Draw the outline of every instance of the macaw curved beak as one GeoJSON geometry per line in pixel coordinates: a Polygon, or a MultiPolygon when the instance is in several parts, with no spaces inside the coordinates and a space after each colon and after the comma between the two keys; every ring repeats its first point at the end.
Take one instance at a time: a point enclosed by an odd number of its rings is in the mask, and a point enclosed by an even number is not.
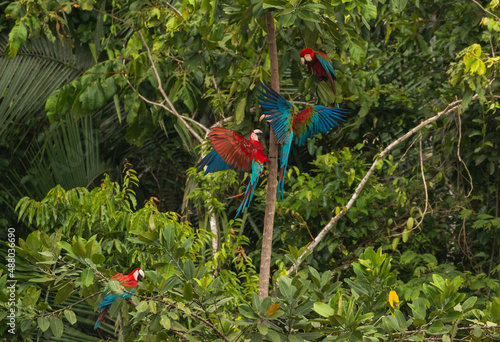
{"type": "Polygon", "coordinates": [[[264,114],[260,116],[259,121],[261,121],[266,118],[266,115],[264,114]]]}
{"type": "Polygon", "coordinates": [[[304,65],[305,64],[305,60],[304,57],[301,57],[301,64],[304,65]]]}

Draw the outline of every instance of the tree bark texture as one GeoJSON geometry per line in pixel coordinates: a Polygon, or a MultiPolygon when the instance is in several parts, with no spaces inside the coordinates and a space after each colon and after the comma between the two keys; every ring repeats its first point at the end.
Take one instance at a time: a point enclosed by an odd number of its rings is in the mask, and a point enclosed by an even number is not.
{"type": "MultiPolygon", "coordinates": [[[[269,287],[273,232],[277,187],[278,155],[278,147],[274,132],[270,129],[269,157],[270,161],[269,165],[268,184],[262,243],[261,262],[259,280],[259,298],[266,298],[269,294],[269,287]]],[[[274,20],[272,13],[268,13],[266,18],[267,32],[271,70],[271,85],[275,90],[279,92],[279,76],[277,52],[276,38],[274,20]]]]}

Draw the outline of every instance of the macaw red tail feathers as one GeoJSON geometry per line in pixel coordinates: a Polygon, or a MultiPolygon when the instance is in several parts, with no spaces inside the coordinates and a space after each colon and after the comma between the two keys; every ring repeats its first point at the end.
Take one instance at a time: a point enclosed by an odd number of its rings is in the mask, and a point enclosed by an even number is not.
{"type": "Polygon", "coordinates": [[[233,199],[241,196],[245,194],[244,192],[236,195],[232,196],[231,196],[225,199],[233,199]]]}
{"type": "Polygon", "coordinates": [[[102,322],[110,307],[111,306],[106,306],[101,312],[95,324],[94,329],[97,329],[99,326],[100,322],[102,322]]]}

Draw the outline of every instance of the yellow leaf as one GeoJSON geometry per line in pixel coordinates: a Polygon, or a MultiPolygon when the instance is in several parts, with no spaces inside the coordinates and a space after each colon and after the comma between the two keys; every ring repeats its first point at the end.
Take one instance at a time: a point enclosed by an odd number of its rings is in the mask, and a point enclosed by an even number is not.
{"type": "Polygon", "coordinates": [[[279,309],[280,305],[279,303],[273,303],[273,305],[272,303],[268,309],[267,308],[266,315],[271,315],[273,314],[279,309]]]}
{"type": "Polygon", "coordinates": [[[392,308],[398,308],[399,298],[397,294],[394,290],[391,290],[389,294],[389,298],[388,299],[389,303],[392,308]]]}

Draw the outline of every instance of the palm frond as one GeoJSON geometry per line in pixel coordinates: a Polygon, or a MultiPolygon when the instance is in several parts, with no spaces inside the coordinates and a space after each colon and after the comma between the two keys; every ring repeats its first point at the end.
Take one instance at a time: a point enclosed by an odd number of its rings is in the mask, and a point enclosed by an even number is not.
{"type": "Polygon", "coordinates": [[[35,147],[28,152],[28,159],[33,161],[30,172],[33,185],[38,195],[44,196],[48,191],[58,184],[67,189],[78,187],[89,187],[101,175],[110,169],[107,163],[102,161],[100,155],[99,142],[96,129],[94,129],[91,116],[87,116],[77,119],[68,114],[65,119],[52,125],[51,129],[47,131],[45,141],[39,148],[35,147]]]}
{"type": "Polygon", "coordinates": [[[8,35],[2,34],[0,38],[0,136],[4,136],[8,139],[18,131],[22,129],[23,125],[31,123],[39,125],[39,120],[45,117],[45,102],[52,92],[79,76],[95,62],[88,49],[81,47],[73,48],[64,41],[57,41],[53,43],[44,38],[35,39],[21,48],[15,58],[9,59],[5,58],[5,49],[8,42],[8,35]]]}

